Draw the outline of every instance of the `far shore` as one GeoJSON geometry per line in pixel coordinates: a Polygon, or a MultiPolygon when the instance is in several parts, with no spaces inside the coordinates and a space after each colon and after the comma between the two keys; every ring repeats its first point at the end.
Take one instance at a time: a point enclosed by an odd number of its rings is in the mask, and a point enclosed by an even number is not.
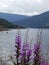
{"type": "Polygon", "coordinates": [[[0,31],[7,31],[9,29],[7,28],[0,28],[0,31]]]}
{"type": "Polygon", "coordinates": [[[26,29],[24,28],[0,28],[0,31],[9,31],[11,29],[26,29]]]}

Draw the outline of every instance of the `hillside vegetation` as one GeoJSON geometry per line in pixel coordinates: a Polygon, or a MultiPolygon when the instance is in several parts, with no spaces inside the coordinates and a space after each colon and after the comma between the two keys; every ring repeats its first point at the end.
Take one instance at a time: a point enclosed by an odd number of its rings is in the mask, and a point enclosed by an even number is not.
{"type": "Polygon", "coordinates": [[[23,27],[16,25],[12,24],[12,23],[7,21],[7,20],[0,18],[0,30],[2,30],[6,28],[6,29],[13,28],[11,29],[19,28],[17,27],[23,28],[23,27]]]}

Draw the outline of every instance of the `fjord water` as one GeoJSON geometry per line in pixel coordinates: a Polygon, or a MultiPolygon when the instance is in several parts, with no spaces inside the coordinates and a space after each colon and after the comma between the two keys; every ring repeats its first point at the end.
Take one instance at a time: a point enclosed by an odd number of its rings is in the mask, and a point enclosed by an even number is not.
{"type": "MultiPolygon", "coordinates": [[[[16,29],[11,29],[13,30],[5,31],[0,31],[0,48],[4,50],[5,51],[6,49],[6,54],[8,52],[13,54],[13,51],[16,51],[14,50],[15,46],[14,48],[15,42],[15,38],[18,32],[18,30],[16,29]]],[[[34,42],[34,40],[37,40],[35,39],[37,34],[37,30],[33,29],[29,29],[28,36],[28,41],[31,41],[32,37],[34,42]]],[[[22,44],[25,40],[26,38],[26,33],[28,29],[22,29],[20,30],[20,34],[22,38],[22,42],[23,40],[22,44]]]]}
{"type": "MultiPolygon", "coordinates": [[[[15,38],[18,32],[18,29],[11,29],[8,31],[0,31],[0,51],[4,54],[3,57],[7,59],[8,55],[11,55],[9,54],[14,55],[15,49],[14,44],[15,46],[15,38]]],[[[46,52],[49,45],[49,29],[42,29],[42,44],[43,52],[46,52]]],[[[28,38],[27,38],[30,43],[31,39],[34,39],[32,41],[32,45],[34,44],[37,39],[37,35],[38,29],[29,29],[28,36],[28,38]]],[[[22,44],[26,39],[26,33],[28,29],[20,29],[20,34],[22,38],[22,44]]],[[[33,47],[34,46],[32,46],[32,47],[33,47]]]]}

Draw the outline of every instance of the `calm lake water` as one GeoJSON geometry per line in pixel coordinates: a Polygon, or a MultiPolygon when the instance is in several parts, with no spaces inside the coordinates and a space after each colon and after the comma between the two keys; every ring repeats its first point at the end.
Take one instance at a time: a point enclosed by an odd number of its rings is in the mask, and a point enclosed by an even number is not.
{"type": "MultiPolygon", "coordinates": [[[[7,58],[7,56],[11,54],[11,55],[14,54],[15,50],[15,46],[14,48],[15,42],[15,38],[18,32],[18,30],[16,29],[12,29],[8,31],[0,31],[0,52],[4,53],[3,54],[3,57],[6,58],[7,58]]],[[[45,53],[49,47],[49,29],[42,29],[42,44],[43,52],[45,53]]],[[[30,43],[31,39],[33,39],[32,42],[32,48],[33,46],[33,45],[37,39],[37,37],[38,29],[29,29],[28,36],[28,38],[27,38],[30,43]]],[[[22,38],[22,43],[25,42],[26,38],[26,33],[28,29],[20,29],[20,34],[22,38]]],[[[49,50],[48,51],[49,53],[49,50]]]]}

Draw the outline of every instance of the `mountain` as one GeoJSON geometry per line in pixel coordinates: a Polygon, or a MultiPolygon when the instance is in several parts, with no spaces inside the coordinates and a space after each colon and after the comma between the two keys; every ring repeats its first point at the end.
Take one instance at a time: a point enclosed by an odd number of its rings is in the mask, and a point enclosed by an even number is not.
{"type": "MultiPolygon", "coordinates": [[[[7,21],[7,20],[0,18],[0,28],[18,28],[18,25],[15,25],[10,22],[7,21]]],[[[22,28],[21,25],[20,27],[22,28]]]]}
{"type": "Polygon", "coordinates": [[[24,27],[37,28],[49,28],[49,11],[45,12],[39,15],[37,15],[30,17],[24,19],[19,21],[14,21],[15,24],[20,25],[24,27]]]}
{"type": "Polygon", "coordinates": [[[23,19],[28,18],[28,16],[20,15],[16,14],[4,13],[0,12],[0,18],[1,18],[5,19],[11,22],[18,21],[19,21],[23,19]]]}
{"type": "Polygon", "coordinates": [[[45,12],[39,15],[35,15],[30,17],[28,16],[19,15],[15,14],[2,13],[0,13],[0,18],[1,18],[5,19],[14,24],[20,26],[27,28],[27,27],[32,28],[49,28],[49,11],[48,11],[46,12],[45,12]]]}

